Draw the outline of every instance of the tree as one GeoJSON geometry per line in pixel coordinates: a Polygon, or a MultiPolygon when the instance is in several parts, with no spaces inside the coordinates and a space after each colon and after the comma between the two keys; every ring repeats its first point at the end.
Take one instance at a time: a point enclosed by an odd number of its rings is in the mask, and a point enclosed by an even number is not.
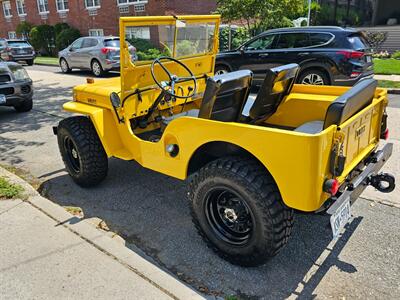
{"type": "Polygon", "coordinates": [[[28,39],[29,39],[29,35],[31,30],[33,26],[32,24],[25,21],[22,21],[17,25],[16,32],[19,35],[21,35],[28,39]]]}
{"type": "Polygon", "coordinates": [[[54,55],[55,37],[55,31],[53,26],[48,25],[44,24],[46,25],[41,25],[33,27],[30,32],[30,41],[33,46],[37,51],[42,51],[46,53],[44,54],[50,55],[54,55]]]}
{"type": "Polygon", "coordinates": [[[290,19],[304,9],[304,0],[217,0],[217,6],[218,4],[217,12],[221,14],[224,21],[230,22],[240,20],[244,22],[246,27],[253,35],[267,29],[286,26],[292,26],[290,19]]]}
{"type": "Polygon", "coordinates": [[[56,35],[56,48],[58,51],[63,49],[65,48],[81,36],[79,30],[74,28],[68,27],[60,32],[60,33],[56,35]]]}

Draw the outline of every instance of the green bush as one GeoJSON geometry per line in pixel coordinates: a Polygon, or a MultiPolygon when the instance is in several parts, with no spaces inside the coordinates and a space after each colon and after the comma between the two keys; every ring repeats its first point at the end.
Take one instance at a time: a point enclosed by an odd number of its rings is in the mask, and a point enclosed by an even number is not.
{"type": "Polygon", "coordinates": [[[81,36],[80,31],[74,28],[67,28],[63,30],[56,36],[56,47],[58,51],[59,51],[65,48],[69,45],[75,40],[79,38],[81,36]]]}
{"type": "MultiPolygon", "coordinates": [[[[246,28],[242,27],[239,28],[231,30],[231,45],[230,49],[235,49],[245,42],[250,38],[250,34],[246,28]]],[[[219,43],[220,43],[219,47],[221,51],[228,50],[229,48],[229,28],[225,28],[221,30],[220,35],[219,43]]]]}
{"type": "Polygon", "coordinates": [[[29,39],[29,35],[31,30],[33,26],[31,23],[24,21],[22,21],[17,25],[16,32],[18,35],[22,35],[29,39]]]}
{"type": "Polygon", "coordinates": [[[54,25],[55,34],[58,35],[64,30],[71,28],[69,25],[70,24],[64,23],[58,23],[54,25]]]}
{"type": "Polygon", "coordinates": [[[153,60],[163,55],[163,53],[159,50],[155,48],[151,48],[153,49],[148,49],[148,50],[144,52],[142,51],[137,51],[136,53],[139,61],[144,61],[153,60]]]}
{"type": "Polygon", "coordinates": [[[138,38],[132,38],[127,40],[129,41],[128,42],[135,47],[137,51],[144,52],[145,52],[151,49],[154,49],[155,47],[149,40],[138,38]]]}
{"type": "Polygon", "coordinates": [[[46,25],[41,25],[33,27],[30,32],[29,37],[30,35],[30,42],[36,50],[37,51],[43,54],[51,56],[55,54],[55,39],[56,39],[54,27],[49,25],[44,24],[46,25]]]}
{"type": "Polygon", "coordinates": [[[176,53],[177,57],[186,56],[193,54],[198,53],[198,45],[195,44],[197,43],[187,40],[181,40],[183,41],[178,41],[176,45],[176,53]]]}
{"type": "Polygon", "coordinates": [[[392,58],[396,59],[400,59],[400,51],[398,51],[400,50],[396,51],[392,54],[392,58]]]}

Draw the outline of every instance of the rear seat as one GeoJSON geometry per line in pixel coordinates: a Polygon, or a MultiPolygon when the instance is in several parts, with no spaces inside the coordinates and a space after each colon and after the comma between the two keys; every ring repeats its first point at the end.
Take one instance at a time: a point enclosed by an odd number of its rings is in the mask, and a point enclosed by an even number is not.
{"type": "Polygon", "coordinates": [[[377,85],[377,80],[370,78],[362,80],[355,85],[353,87],[330,104],[325,115],[325,120],[314,120],[303,124],[294,130],[297,132],[312,134],[318,133],[332,125],[340,125],[367,106],[372,103],[377,85]]]}

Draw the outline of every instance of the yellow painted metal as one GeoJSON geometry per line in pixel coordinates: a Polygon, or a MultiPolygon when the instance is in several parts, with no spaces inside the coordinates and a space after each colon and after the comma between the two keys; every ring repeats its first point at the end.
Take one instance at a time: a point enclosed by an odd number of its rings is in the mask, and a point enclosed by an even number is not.
{"type": "MultiPolygon", "coordinates": [[[[121,50],[121,78],[98,80],[92,84],[77,86],[74,90],[74,101],[63,104],[66,110],[87,115],[91,118],[108,155],[126,160],[135,160],[145,167],[184,180],[188,175],[188,166],[191,158],[200,147],[211,142],[224,142],[236,145],[246,150],[259,160],[268,170],[275,180],[285,203],[290,207],[304,211],[316,211],[330,196],[322,191],[324,181],[332,176],[329,170],[329,159],[334,142],[339,130],[344,134],[344,153],[349,156],[343,174],[338,179],[343,182],[347,174],[369,153],[378,146],[381,117],[387,102],[385,90],[377,90],[373,103],[338,127],[333,125],[319,133],[314,135],[274,128],[267,124],[294,128],[308,121],[324,119],[326,110],[329,104],[348,89],[343,87],[323,87],[296,85],[280,106],[275,114],[267,120],[265,126],[260,126],[230,122],[221,122],[198,118],[182,117],[175,119],[167,126],[158,142],[144,141],[136,135],[140,132],[157,128],[155,123],[144,129],[132,129],[129,121],[145,114],[160,92],[151,78],[149,65],[133,65],[121,50]],[[121,99],[126,101],[124,107],[118,109],[118,114],[124,118],[124,122],[119,122],[109,100],[109,96],[112,91],[120,93],[121,99]],[[180,151],[176,157],[171,157],[165,148],[171,144],[178,144],[180,151]],[[141,99],[136,95],[126,98],[138,88],[152,88],[141,93],[141,99]]],[[[183,58],[182,61],[198,76],[213,74],[215,58],[217,51],[217,40],[211,53],[183,58]]],[[[172,24],[177,20],[172,17],[130,17],[121,19],[121,40],[126,26],[142,26],[152,24],[172,24]]],[[[189,99],[185,110],[199,107],[205,86],[205,78],[199,80],[198,95],[193,99],[189,99]]],[[[218,30],[219,16],[186,16],[177,18],[181,20],[216,22],[216,33],[218,30]]],[[[175,113],[180,111],[183,100],[177,100],[171,108],[165,104],[158,107],[163,114],[171,110],[175,113]]],[[[177,66],[172,63],[166,63],[167,67],[180,75],[177,66]]],[[[180,85],[186,90],[188,82],[180,85]]]]}

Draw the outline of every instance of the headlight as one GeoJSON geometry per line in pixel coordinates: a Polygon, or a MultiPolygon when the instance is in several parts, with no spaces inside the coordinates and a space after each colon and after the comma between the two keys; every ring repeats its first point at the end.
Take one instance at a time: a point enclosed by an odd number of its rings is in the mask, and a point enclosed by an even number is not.
{"type": "Polygon", "coordinates": [[[16,81],[20,81],[29,80],[30,78],[28,74],[24,68],[12,68],[11,70],[16,81]]]}

